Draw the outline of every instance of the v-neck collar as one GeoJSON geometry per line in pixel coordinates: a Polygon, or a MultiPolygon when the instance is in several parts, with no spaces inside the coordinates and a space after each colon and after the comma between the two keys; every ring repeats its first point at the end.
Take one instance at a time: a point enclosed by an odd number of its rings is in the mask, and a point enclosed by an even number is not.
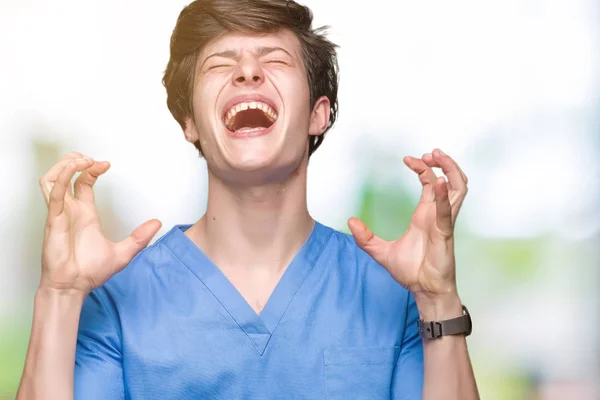
{"type": "Polygon", "coordinates": [[[263,354],[272,335],[294,297],[317,262],[334,230],[319,223],[315,222],[312,232],[283,274],[259,316],[246,301],[241,294],[206,254],[183,233],[192,225],[175,225],[162,241],[173,253],[205,286],[245,333],[259,354],[263,354]]]}

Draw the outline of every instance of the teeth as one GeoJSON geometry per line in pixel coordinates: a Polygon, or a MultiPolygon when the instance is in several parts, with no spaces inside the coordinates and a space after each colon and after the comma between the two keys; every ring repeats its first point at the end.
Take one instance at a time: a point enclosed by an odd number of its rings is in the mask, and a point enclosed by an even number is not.
{"type": "Polygon", "coordinates": [[[250,102],[246,102],[240,103],[234,106],[226,113],[225,120],[225,125],[230,129],[237,112],[244,111],[250,109],[258,109],[264,112],[267,117],[273,122],[277,119],[277,114],[274,109],[267,104],[261,102],[254,101],[250,102]]]}

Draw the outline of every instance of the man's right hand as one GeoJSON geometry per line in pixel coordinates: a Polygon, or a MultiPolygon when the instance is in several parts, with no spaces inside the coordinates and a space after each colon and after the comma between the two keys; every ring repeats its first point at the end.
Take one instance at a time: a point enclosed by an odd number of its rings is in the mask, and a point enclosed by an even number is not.
{"type": "Polygon", "coordinates": [[[94,198],[93,186],[99,176],[105,173],[110,167],[109,162],[98,162],[79,153],[69,153],[40,179],[40,185],[48,207],[48,213],[45,227],[42,257],[42,273],[40,288],[69,292],[74,291],[86,295],[91,291],[102,285],[112,276],[123,269],[139,251],[145,248],[161,227],[159,220],[150,220],[135,229],[131,235],[119,243],[113,243],[104,236],[94,198]],[[71,181],[77,171],[81,173],[74,183],[74,192],[71,187],[71,181]]]}

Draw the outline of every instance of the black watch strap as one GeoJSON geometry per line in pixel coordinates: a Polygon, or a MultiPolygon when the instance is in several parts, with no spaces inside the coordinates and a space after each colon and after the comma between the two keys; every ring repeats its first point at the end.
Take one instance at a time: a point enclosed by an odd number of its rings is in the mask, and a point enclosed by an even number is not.
{"type": "Polygon", "coordinates": [[[424,338],[429,339],[436,339],[443,336],[452,335],[457,335],[461,334],[467,336],[471,334],[472,330],[472,322],[467,308],[463,305],[463,315],[459,317],[442,321],[427,321],[419,320],[418,323],[419,334],[424,338]]]}

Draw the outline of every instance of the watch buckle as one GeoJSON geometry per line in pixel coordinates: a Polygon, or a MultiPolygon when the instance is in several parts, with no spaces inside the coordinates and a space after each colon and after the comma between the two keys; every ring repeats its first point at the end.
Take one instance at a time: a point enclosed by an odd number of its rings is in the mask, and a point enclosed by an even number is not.
{"type": "Polygon", "coordinates": [[[432,321],[425,325],[429,325],[429,327],[425,328],[425,329],[430,337],[434,339],[440,338],[442,335],[442,324],[436,321],[432,321]]]}

